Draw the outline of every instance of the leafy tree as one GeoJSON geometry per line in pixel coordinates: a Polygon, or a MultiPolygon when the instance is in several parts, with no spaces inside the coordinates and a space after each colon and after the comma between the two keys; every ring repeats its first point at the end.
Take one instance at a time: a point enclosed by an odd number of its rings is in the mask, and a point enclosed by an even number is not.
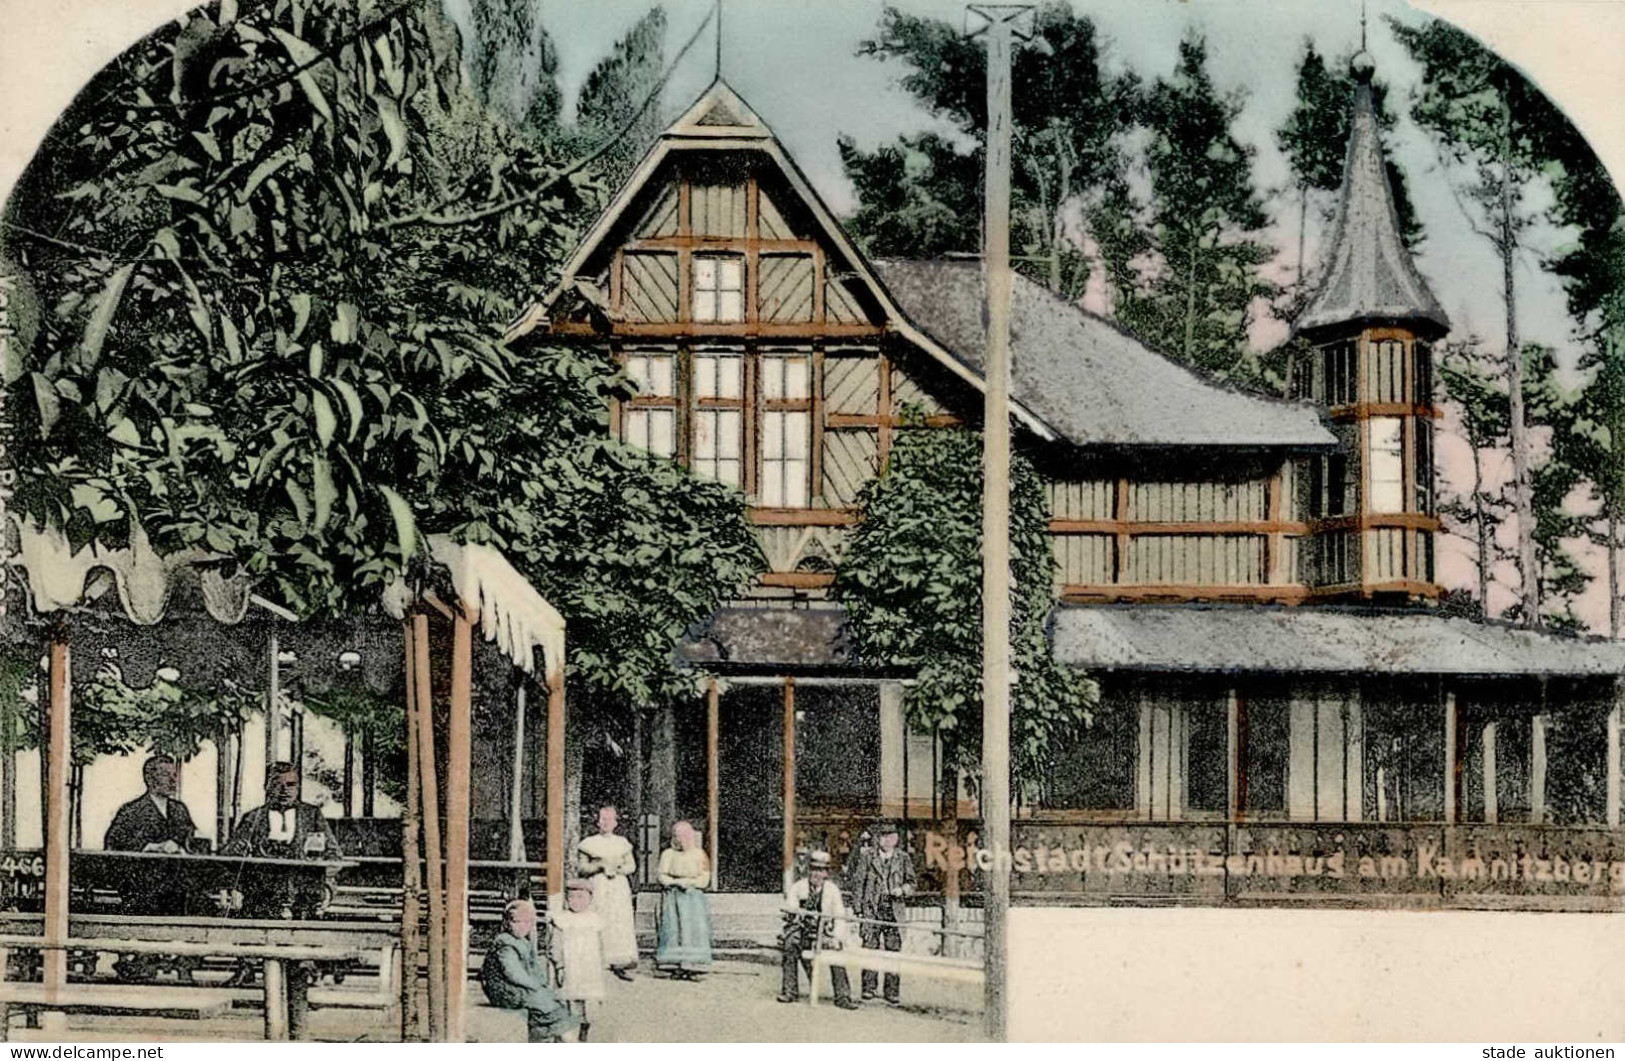
{"type": "Polygon", "coordinates": [[[1447,402],[1453,405],[1472,459],[1473,479],[1470,493],[1448,497],[1440,506],[1441,514],[1454,532],[1468,538],[1474,544],[1477,575],[1477,600],[1483,618],[1491,618],[1490,589],[1496,563],[1503,559],[1497,540],[1508,506],[1504,490],[1489,485],[1486,462],[1505,445],[1508,433],[1506,396],[1503,377],[1489,361],[1478,338],[1474,337],[1448,342],[1439,347],[1439,376],[1447,402]]]}
{"type": "Polygon", "coordinates": [[[1505,364],[1510,412],[1510,451],[1513,467],[1513,500],[1517,523],[1519,568],[1523,574],[1519,612],[1526,624],[1540,624],[1539,579],[1529,575],[1539,569],[1532,452],[1526,406],[1523,348],[1518,325],[1516,275],[1518,261],[1527,251],[1527,236],[1535,217],[1529,204],[1530,192],[1545,163],[1541,149],[1547,130],[1565,119],[1519,72],[1463,32],[1438,19],[1416,28],[1388,19],[1397,38],[1423,68],[1423,78],[1411,110],[1412,119],[1431,136],[1447,163],[1463,178],[1457,196],[1470,227],[1493,247],[1502,265],[1501,291],[1505,310],[1505,364]]]}
{"type": "Polygon", "coordinates": [[[74,541],[121,543],[138,520],[162,551],[200,545],[231,557],[302,613],[342,609],[355,591],[388,578],[417,547],[415,514],[443,484],[448,444],[441,421],[462,388],[505,378],[513,358],[490,338],[573,240],[572,211],[584,208],[576,179],[523,143],[461,90],[454,42],[432,7],[411,4],[392,9],[324,0],[307,5],[269,4],[238,14],[230,3],[195,15],[139,44],[67,120],[81,135],[46,170],[79,174],[61,197],[16,203],[14,235],[31,246],[34,277],[50,289],[51,333],[19,379],[17,430],[29,440],[19,468],[18,503],[35,520],[67,528],[74,541]],[[66,254],[68,242],[100,251],[66,254]]]}
{"type": "MultiPolygon", "coordinates": [[[[1091,236],[1111,278],[1122,276],[1136,247],[1123,238],[1122,223],[1131,210],[1121,138],[1131,125],[1138,83],[1131,75],[1112,76],[1103,69],[1104,48],[1093,22],[1060,3],[1045,3],[1034,12],[1034,43],[1016,50],[1012,70],[1013,120],[1012,241],[1021,270],[1069,301],[1082,295],[1093,266],[1085,241],[1091,236]]],[[[986,47],[948,22],[909,15],[889,6],[883,13],[877,35],[860,46],[860,54],[907,65],[901,84],[934,116],[953,124],[956,137],[932,133],[905,136],[872,152],[864,152],[848,137],[838,141],[844,167],[859,192],[860,207],[848,225],[869,252],[878,256],[923,257],[979,249],[982,159],[986,125],[986,47]]]]}
{"type": "MultiPolygon", "coordinates": [[[[1296,296],[1307,297],[1304,279],[1306,265],[1304,246],[1311,193],[1336,193],[1341,186],[1356,82],[1349,70],[1349,60],[1334,61],[1330,70],[1311,40],[1306,42],[1297,70],[1296,107],[1276,135],[1277,144],[1287,158],[1299,195],[1296,296]]],[[[1403,241],[1413,249],[1421,240],[1423,233],[1408,192],[1408,181],[1384,144],[1386,169],[1393,195],[1403,241]]],[[[1372,80],[1372,94],[1379,127],[1385,132],[1393,129],[1397,118],[1387,103],[1387,87],[1382,81],[1372,80]]],[[[1333,200],[1328,195],[1325,213],[1330,211],[1333,200]]]]}
{"type": "Polygon", "coordinates": [[[1118,317],[1152,346],[1222,378],[1245,382],[1264,382],[1266,369],[1251,349],[1247,335],[1256,300],[1272,296],[1275,288],[1258,273],[1274,252],[1256,237],[1268,222],[1250,177],[1253,149],[1237,141],[1230,129],[1242,106],[1240,97],[1221,95],[1208,74],[1206,41],[1193,33],[1180,43],[1178,64],[1172,78],[1157,80],[1146,97],[1145,118],[1152,132],[1146,155],[1152,190],[1151,235],[1154,265],[1119,303],[1118,317]]]}
{"type": "MultiPolygon", "coordinates": [[[[360,683],[339,686],[322,695],[306,695],[303,702],[310,711],[337,724],[345,736],[347,765],[351,761],[355,743],[359,741],[372,768],[367,771],[377,785],[398,802],[404,802],[405,779],[404,707],[398,699],[381,695],[360,683]]],[[[341,784],[328,786],[343,793],[346,816],[350,813],[350,792],[341,784]]],[[[371,789],[364,792],[364,807],[371,807],[371,789]]]]}
{"type": "MultiPolygon", "coordinates": [[[[917,429],[900,432],[885,474],[866,485],[860,499],[864,515],[836,572],[834,594],[848,609],[848,629],[863,660],[915,667],[918,679],[903,695],[906,715],[917,730],[942,734],[946,766],[976,770],[981,760],[981,450],[979,433],[955,429],[917,429]]],[[[1011,466],[1012,663],[1018,679],[1012,692],[1011,746],[1013,775],[1019,782],[1042,779],[1054,753],[1076,729],[1088,724],[1097,689],[1091,680],[1053,660],[1044,631],[1053,600],[1053,557],[1048,536],[1047,507],[1039,477],[1027,459],[1017,456],[1011,466]]]]}

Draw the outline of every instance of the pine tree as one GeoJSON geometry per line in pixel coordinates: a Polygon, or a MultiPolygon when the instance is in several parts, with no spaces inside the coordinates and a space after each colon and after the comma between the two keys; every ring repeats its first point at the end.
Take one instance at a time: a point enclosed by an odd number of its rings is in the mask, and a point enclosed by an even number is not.
{"type": "Polygon", "coordinates": [[[1449,530],[1473,544],[1477,579],[1477,602],[1483,618],[1493,617],[1489,595],[1496,565],[1504,558],[1496,540],[1509,508],[1505,489],[1489,485],[1488,460],[1508,443],[1507,402],[1503,376],[1490,361],[1477,335],[1443,344],[1439,349],[1439,376],[1447,402],[1454,406],[1462,434],[1470,449],[1473,472],[1472,489],[1466,494],[1447,495],[1439,507],[1449,530]]]}
{"type": "Polygon", "coordinates": [[[1236,139],[1231,128],[1243,104],[1238,96],[1221,94],[1207,71],[1206,41],[1194,33],[1180,42],[1178,66],[1170,79],[1159,79],[1148,93],[1143,112],[1152,134],[1146,157],[1152,185],[1151,242],[1157,264],[1120,303],[1119,318],[1153,347],[1221,377],[1245,383],[1262,383],[1266,372],[1251,349],[1247,336],[1255,301],[1276,293],[1258,270],[1275,252],[1258,238],[1268,221],[1251,179],[1253,150],[1236,139]]]}
{"type": "Polygon", "coordinates": [[[1531,440],[1526,406],[1523,350],[1518,321],[1516,275],[1518,262],[1527,252],[1526,237],[1535,216],[1529,206],[1531,186],[1544,168],[1542,145],[1546,130],[1564,120],[1547,99],[1516,70],[1462,32],[1438,19],[1416,28],[1388,20],[1398,39],[1423,67],[1423,78],[1411,111],[1412,118],[1432,137],[1444,158],[1462,178],[1458,198],[1473,230],[1494,248],[1502,267],[1501,290],[1505,311],[1505,364],[1510,412],[1510,450],[1513,467],[1513,498],[1517,521],[1519,568],[1525,575],[1520,591],[1519,613],[1530,626],[1541,623],[1539,579],[1528,575],[1539,570],[1531,440]]]}
{"type": "Polygon", "coordinates": [[[612,187],[621,183],[661,132],[661,116],[657,106],[643,107],[644,101],[659,87],[664,61],[664,40],[668,26],[664,10],[658,5],[647,12],[588,75],[578,99],[576,121],[578,132],[595,146],[615,136],[617,143],[599,160],[603,174],[612,187]]]}
{"type": "Polygon", "coordinates": [[[511,123],[537,135],[550,137],[558,120],[561,94],[556,80],[557,56],[552,41],[535,16],[533,0],[471,0],[472,36],[467,52],[471,77],[477,96],[511,123]]]}
{"type": "MultiPolygon", "coordinates": [[[[1139,83],[1130,75],[1113,76],[1104,70],[1104,47],[1093,23],[1059,3],[1046,3],[1035,11],[1033,44],[1016,50],[1012,73],[1014,103],[1012,211],[1012,240],[1018,269],[1070,301],[1082,295],[1095,268],[1103,268],[1109,280],[1122,278],[1139,244],[1133,239],[1133,200],[1128,188],[1122,137],[1132,125],[1139,83]]],[[[906,136],[867,152],[846,136],[838,142],[844,168],[858,190],[860,204],[848,227],[869,253],[877,256],[922,257],[980,249],[982,142],[986,132],[984,43],[966,37],[956,25],[886,8],[876,37],[863,43],[859,53],[908,66],[900,84],[934,116],[952,123],[958,138],[933,132],[906,136]]]]}

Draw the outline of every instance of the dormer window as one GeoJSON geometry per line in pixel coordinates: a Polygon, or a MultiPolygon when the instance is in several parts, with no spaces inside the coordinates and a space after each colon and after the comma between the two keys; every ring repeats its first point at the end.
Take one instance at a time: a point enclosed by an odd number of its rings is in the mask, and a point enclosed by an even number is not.
{"type": "Polygon", "coordinates": [[[692,313],[694,322],[739,322],[744,320],[744,264],[742,259],[736,256],[701,255],[693,258],[692,313]]]}

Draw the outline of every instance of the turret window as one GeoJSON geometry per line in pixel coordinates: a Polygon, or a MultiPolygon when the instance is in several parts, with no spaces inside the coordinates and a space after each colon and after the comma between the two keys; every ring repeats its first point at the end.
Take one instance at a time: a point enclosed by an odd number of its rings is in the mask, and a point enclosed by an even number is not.
{"type": "Polygon", "coordinates": [[[1432,515],[1435,510],[1433,475],[1433,426],[1430,421],[1419,419],[1415,423],[1415,477],[1414,486],[1417,512],[1432,515]]]}
{"type": "Polygon", "coordinates": [[[1359,400],[1357,347],[1353,341],[1334,343],[1325,348],[1325,361],[1326,404],[1333,406],[1353,404],[1359,400]]]}
{"type": "Polygon", "coordinates": [[[1370,495],[1367,510],[1374,513],[1399,513],[1405,511],[1404,482],[1404,454],[1402,420],[1396,417],[1376,417],[1369,420],[1369,485],[1370,495]]]}

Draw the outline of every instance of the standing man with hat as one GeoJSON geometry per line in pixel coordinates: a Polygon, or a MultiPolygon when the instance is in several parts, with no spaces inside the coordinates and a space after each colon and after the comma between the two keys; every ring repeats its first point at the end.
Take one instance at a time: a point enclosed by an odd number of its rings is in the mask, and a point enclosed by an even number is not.
{"type": "MultiPolygon", "coordinates": [[[[862,857],[852,878],[852,899],[858,915],[863,946],[872,949],[883,947],[886,951],[901,951],[902,937],[898,914],[903,910],[903,899],[915,892],[916,874],[911,854],[899,846],[899,831],[893,822],[880,822],[872,829],[877,844],[862,857]]],[[[900,1000],[900,979],[897,974],[888,972],[884,978],[884,998],[889,1005],[898,1005],[900,1000]]],[[[862,974],[862,997],[866,1000],[874,998],[879,977],[875,971],[865,969],[862,974]]]]}
{"type": "MultiPolygon", "coordinates": [[[[802,958],[802,951],[817,949],[821,944],[825,949],[839,949],[849,934],[849,922],[845,920],[847,912],[838,886],[830,879],[831,860],[828,851],[815,851],[810,854],[807,877],[794,882],[787,891],[782,909],[785,922],[780,938],[782,981],[778,1002],[793,1003],[799,999],[799,983],[798,962],[812,976],[811,961],[802,958]]],[[[845,969],[837,966],[830,968],[835,1005],[844,1009],[856,1009],[859,1005],[851,999],[849,978],[845,969]]]]}

